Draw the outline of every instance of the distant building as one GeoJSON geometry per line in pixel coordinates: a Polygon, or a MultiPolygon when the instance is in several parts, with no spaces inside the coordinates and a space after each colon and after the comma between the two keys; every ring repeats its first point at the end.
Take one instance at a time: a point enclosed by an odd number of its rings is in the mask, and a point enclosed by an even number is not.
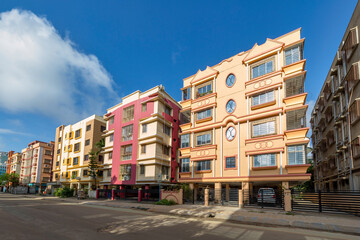
{"type": "Polygon", "coordinates": [[[40,186],[45,187],[47,183],[51,181],[51,171],[53,158],[54,144],[52,141],[49,143],[38,141],[34,141],[29,143],[27,148],[22,150],[22,158],[20,176],[19,182],[21,185],[25,185],[38,187],[40,186]]]}
{"type": "Polygon", "coordinates": [[[315,188],[321,190],[360,190],[360,101],[360,61],[359,35],[360,21],[360,2],[358,2],[340,44],[339,49],[334,49],[335,57],[333,61],[313,110],[311,120],[313,149],[314,165],[315,188]]]}
{"type": "Polygon", "coordinates": [[[6,173],[7,169],[8,153],[9,152],[0,152],[0,175],[1,175],[5,173],[6,173]]]}
{"type": "Polygon", "coordinates": [[[22,154],[20,153],[14,153],[10,155],[9,156],[8,161],[9,173],[15,173],[20,175],[21,166],[22,158],[22,154]]]}
{"type": "MultiPolygon", "coordinates": [[[[79,189],[90,188],[93,182],[89,175],[89,170],[88,166],[90,161],[89,156],[89,152],[94,149],[97,142],[101,140],[101,136],[106,127],[105,121],[101,116],[93,115],[76,123],[65,126],[66,125],[59,126],[56,130],[55,146],[54,151],[53,174],[52,178],[53,184],[55,184],[72,187],[79,189]]],[[[103,157],[101,154],[97,160],[99,165],[103,165],[103,157]]],[[[97,182],[101,181],[102,177],[100,175],[97,182]]]]}

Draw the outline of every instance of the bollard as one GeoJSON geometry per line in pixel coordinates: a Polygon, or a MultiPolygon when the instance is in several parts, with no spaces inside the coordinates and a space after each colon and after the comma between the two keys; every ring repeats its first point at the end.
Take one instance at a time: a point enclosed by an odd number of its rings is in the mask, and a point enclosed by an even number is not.
{"type": "Polygon", "coordinates": [[[243,199],[244,201],[244,191],[241,189],[240,188],[238,193],[239,199],[239,208],[243,208],[243,203],[244,205],[243,201],[244,203],[243,199]]]}
{"type": "Polygon", "coordinates": [[[204,202],[205,206],[209,206],[209,188],[206,188],[205,191],[204,202]]]}

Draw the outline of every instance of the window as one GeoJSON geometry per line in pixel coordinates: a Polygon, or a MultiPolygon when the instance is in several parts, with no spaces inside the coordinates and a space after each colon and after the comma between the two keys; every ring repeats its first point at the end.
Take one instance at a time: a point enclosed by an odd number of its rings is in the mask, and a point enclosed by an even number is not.
{"type": "Polygon", "coordinates": [[[79,129],[75,131],[75,139],[82,137],[81,136],[81,129],[79,129]]]}
{"type": "Polygon", "coordinates": [[[52,155],[52,151],[50,150],[45,150],[45,155],[50,155],[51,156],[52,155]]]}
{"type": "Polygon", "coordinates": [[[145,165],[140,165],[140,175],[144,175],[145,173],[145,165]]]}
{"type": "Polygon", "coordinates": [[[109,152],[108,154],[108,158],[109,160],[112,159],[113,152],[109,152]]]}
{"type": "Polygon", "coordinates": [[[253,137],[256,137],[266,135],[274,134],[276,133],[275,126],[275,121],[268,121],[266,122],[265,122],[257,124],[253,124],[253,137]]]}
{"type": "Polygon", "coordinates": [[[211,160],[206,160],[204,161],[197,161],[196,164],[196,171],[202,171],[211,170],[211,160]]]}
{"type": "Polygon", "coordinates": [[[226,110],[229,114],[230,113],[234,112],[236,105],[234,101],[233,100],[229,100],[226,105],[226,110]]]}
{"type": "Polygon", "coordinates": [[[142,133],[146,133],[147,131],[147,124],[145,123],[146,124],[142,124],[142,133]]]}
{"type": "Polygon", "coordinates": [[[55,175],[55,179],[59,179],[59,174],[57,172],[55,175]]]}
{"type": "Polygon", "coordinates": [[[166,145],[162,145],[162,151],[164,155],[169,156],[170,154],[170,147],[166,145]]]}
{"type": "Polygon", "coordinates": [[[133,120],[134,118],[134,105],[133,105],[131,106],[130,106],[126,108],[123,109],[123,122],[127,122],[133,120]]]}
{"type": "Polygon", "coordinates": [[[191,88],[187,88],[183,90],[182,93],[182,101],[185,101],[191,99],[191,88]]]}
{"type": "Polygon", "coordinates": [[[88,170],[83,170],[83,176],[88,176],[88,170]]]}
{"type": "Polygon", "coordinates": [[[61,137],[59,137],[58,140],[58,142],[61,142],[61,137]]]}
{"type": "Polygon", "coordinates": [[[106,126],[101,126],[100,129],[101,132],[104,132],[106,130],[106,126]]]}
{"type": "Polygon", "coordinates": [[[291,111],[287,111],[286,115],[287,125],[287,130],[290,130],[302,128],[306,127],[306,108],[302,108],[304,109],[293,110],[291,111]]]}
{"type": "Polygon", "coordinates": [[[113,142],[113,136],[115,135],[112,134],[110,135],[109,136],[109,142],[113,142]]]}
{"type": "Polygon", "coordinates": [[[275,166],[276,162],[276,154],[264,154],[260,155],[255,155],[253,158],[254,163],[253,164],[254,167],[260,167],[275,166]]]}
{"type": "Polygon", "coordinates": [[[163,133],[164,133],[169,136],[170,136],[170,127],[168,125],[164,124],[163,125],[163,133]]]}
{"type": "Polygon", "coordinates": [[[84,159],[85,161],[89,160],[89,155],[87,154],[88,155],[84,155],[84,159]]]}
{"type": "Polygon", "coordinates": [[[70,178],[74,179],[77,178],[78,174],[78,171],[72,171],[72,177],[70,178]]]}
{"type": "Polygon", "coordinates": [[[114,117],[111,117],[109,121],[109,124],[113,124],[114,122],[114,117]]]}
{"type": "Polygon", "coordinates": [[[146,145],[141,145],[141,153],[144,154],[146,153],[146,145]]]}
{"type": "Polygon", "coordinates": [[[107,177],[111,177],[111,169],[108,169],[107,172],[107,177]]]}
{"type": "Polygon", "coordinates": [[[299,45],[296,46],[292,48],[288,49],[285,50],[285,65],[288,65],[296,62],[302,59],[301,52],[301,46],[299,45]]]}
{"type": "Polygon", "coordinates": [[[296,95],[304,93],[304,75],[302,75],[289,79],[285,80],[285,93],[286,97],[290,97],[296,95]]]}
{"type": "Polygon", "coordinates": [[[235,76],[232,74],[231,74],[227,77],[226,82],[226,84],[228,87],[232,87],[234,85],[235,81],[235,76]]]}
{"type": "Polygon", "coordinates": [[[199,120],[211,117],[212,115],[212,109],[208,109],[206,110],[200,111],[196,113],[197,119],[198,120],[199,120]]]}
{"type": "Polygon", "coordinates": [[[359,140],[360,138],[359,137],[355,138],[354,141],[353,139],[351,143],[351,147],[352,153],[354,158],[358,158],[360,155],[360,142],[359,140]]]}
{"type": "Polygon", "coordinates": [[[60,154],[60,149],[58,149],[57,152],[57,154],[60,154]]]}
{"type": "Polygon", "coordinates": [[[59,165],[59,161],[57,161],[56,164],[57,168],[59,165]]]}
{"type": "Polygon", "coordinates": [[[76,143],[75,145],[74,143],[74,151],[75,153],[80,151],[80,143],[76,143]]]}
{"type": "Polygon", "coordinates": [[[122,161],[127,160],[131,160],[132,158],[132,145],[124,145],[126,146],[122,146],[121,149],[121,159],[122,161]]]}
{"type": "Polygon", "coordinates": [[[119,179],[123,181],[127,181],[131,180],[131,164],[125,164],[120,165],[120,170],[119,179]]]}
{"type": "Polygon", "coordinates": [[[234,139],[236,132],[235,128],[233,127],[229,127],[226,131],[226,137],[228,141],[230,141],[234,139]]]}
{"type": "Polygon", "coordinates": [[[359,112],[360,114],[359,107],[359,101],[360,99],[356,99],[350,106],[349,108],[350,116],[350,123],[352,124],[356,122],[359,118],[360,117],[359,112]]]}
{"type": "Polygon", "coordinates": [[[85,142],[85,146],[91,145],[90,144],[90,139],[87,139],[85,142]]]}
{"type": "Polygon", "coordinates": [[[298,145],[294,146],[288,146],[287,151],[288,149],[288,164],[291,165],[305,164],[305,158],[306,154],[305,151],[305,146],[303,145],[298,145]]]}
{"type": "Polygon", "coordinates": [[[196,145],[199,146],[204,145],[211,144],[211,133],[206,133],[208,134],[199,135],[196,137],[197,143],[196,145]]]}
{"type": "Polygon", "coordinates": [[[225,164],[226,168],[235,168],[236,166],[236,161],[235,157],[226,157],[226,162],[225,164]]]}
{"type": "Polygon", "coordinates": [[[69,136],[68,134],[70,140],[71,139],[73,138],[73,132],[69,132],[69,136]]]}
{"type": "Polygon", "coordinates": [[[99,155],[98,158],[99,162],[101,162],[102,164],[103,160],[103,155],[99,155]]]}
{"type": "Polygon", "coordinates": [[[210,83],[211,84],[206,83],[206,85],[204,84],[205,85],[201,85],[197,88],[197,92],[196,97],[198,98],[209,94],[212,93],[212,84],[210,83]]]}
{"type": "Polygon", "coordinates": [[[266,74],[274,71],[274,60],[270,60],[254,67],[252,67],[252,78],[255,78],[266,74]]]}
{"type": "Polygon", "coordinates": [[[91,124],[90,124],[86,126],[86,131],[90,131],[91,129],[91,124]]]}
{"type": "Polygon", "coordinates": [[[78,165],[79,165],[79,157],[74,157],[73,160],[73,166],[78,165]]]}
{"type": "Polygon", "coordinates": [[[122,141],[128,141],[133,139],[133,126],[132,124],[127,126],[126,126],[122,128],[122,141]]]}
{"type": "Polygon", "coordinates": [[[167,166],[162,166],[161,169],[161,173],[165,179],[167,179],[169,175],[169,167],[167,166]]]}
{"type": "Polygon", "coordinates": [[[172,110],[169,106],[165,106],[165,108],[164,112],[169,115],[171,115],[171,110],[172,110]]]}
{"type": "Polygon", "coordinates": [[[142,103],[141,106],[141,110],[142,112],[146,112],[147,110],[147,103],[142,103]]]}
{"type": "Polygon", "coordinates": [[[186,135],[181,135],[181,148],[185,148],[190,146],[190,134],[184,134],[186,135]]]}
{"type": "Polygon", "coordinates": [[[270,91],[268,92],[263,93],[256,95],[255,94],[252,98],[252,106],[254,106],[267,103],[273,101],[274,101],[274,91],[270,91]]]}
{"type": "Polygon", "coordinates": [[[69,178],[69,172],[66,172],[65,175],[66,178],[69,178]]]}
{"type": "Polygon", "coordinates": [[[190,172],[190,159],[188,158],[183,158],[179,161],[181,161],[180,168],[180,172],[190,172]]]}

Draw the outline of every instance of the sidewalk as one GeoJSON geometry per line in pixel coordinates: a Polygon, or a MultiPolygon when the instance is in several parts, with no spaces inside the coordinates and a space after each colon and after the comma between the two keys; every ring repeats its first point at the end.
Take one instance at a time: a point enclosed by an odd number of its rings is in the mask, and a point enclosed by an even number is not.
{"type": "Polygon", "coordinates": [[[191,217],[208,218],[212,218],[216,220],[229,221],[246,224],[270,226],[293,227],[317,230],[337,232],[360,235],[360,217],[343,214],[335,215],[335,214],[296,212],[292,214],[286,213],[285,211],[273,209],[247,208],[241,209],[234,207],[211,206],[207,207],[199,205],[178,205],[170,206],[156,205],[152,203],[140,203],[127,201],[111,200],[97,200],[93,199],[79,200],[72,198],[61,198],[35,195],[15,195],[18,196],[59,201],[72,202],[87,205],[94,205],[118,208],[123,208],[143,210],[150,212],[191,217]]]}

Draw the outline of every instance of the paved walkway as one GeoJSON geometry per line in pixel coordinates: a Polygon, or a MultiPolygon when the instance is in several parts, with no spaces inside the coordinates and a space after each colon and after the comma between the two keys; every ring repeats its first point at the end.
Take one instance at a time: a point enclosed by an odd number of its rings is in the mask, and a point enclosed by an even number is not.
{"type": "Polygon", "coordinates": [[[282,226],[328,231],[356,234],[356,235],[360,235],[360,217],[344,214],[306,213],[302,212],[286,213],[285,211],[273,209],[245,208],[241,209],[234,207],[212,206],[207,207],[199,205],[180,205],[168,206],[156,205],[152,203],[140,203],[128,201],[113,200],[97,200],[93,199],[79,200],[72,198],[67,198],[63,199],[56,197],[45,197],[37,195],[21,195],[21,196],[41,199],[45,198],[57,201],[76,202],[80,204],[95,205],[105,206],[119,208],[127,208],[136,209],[165,214],[196,217],[230,221],[246,224],[282,226]]]}

